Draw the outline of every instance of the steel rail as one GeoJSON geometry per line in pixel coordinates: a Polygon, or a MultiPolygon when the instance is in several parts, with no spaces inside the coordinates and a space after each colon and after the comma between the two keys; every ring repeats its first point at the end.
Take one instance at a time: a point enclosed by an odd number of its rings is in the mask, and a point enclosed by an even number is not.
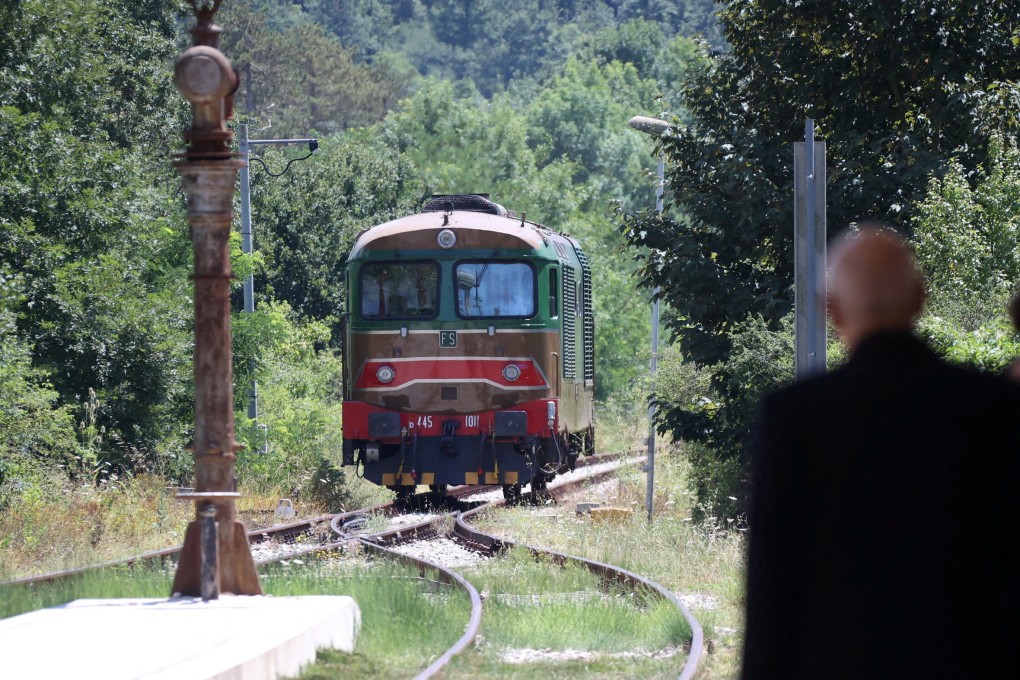
{"type": "MultiPolygon", "coordinates": [[[[329,514],[247,532],[248,541],[253,545],[274,539],[291,542],[299,536],[312,534],[315,527],[327,523],[332,525],[337,518],[343,519],[379,511],[390,512],[397,506],[395,501],[388,502],[341,513],[329,514]]],[[[139,563],[174,557],[182,551],[182,545],[147,552],[117,560],[9,580],[0,582],[0,587],[50,583],[72,578],[103,569],[121,566],[129,566],[139,563]]],[[[475,486],[457,486],[448,490],[447,495],[453,498],[459,498],[499,488],[499,485],[479,485],[475,486]]],[[[611,461],[624,456],[627,452],[585,457],[578,462],[577,467],[583,467],[611,461]]]]}
{"type": "MultiPolygon", "coordinates": [[[[38,584],[68,579],[102,569],[121,566],[129,566],[139,563],[178,556],[182,549],[182,545],[147,552],[121,559],[54,572],[0,582],[0,587],[38,584]]],[[[250,544],[258,544],[273,539],[282,539],[291,542],[299,536],[311,534],[314,527],[321,524],[329,524],[333,518],[344,518],[380,510],[387,511],[395,504],[392,501],[353,511],[316,517],[287,524],[249,531],[247,535],[250,544]]]]}
{"type": "MultiPolygon", "coordinates": [[[[266,541],[271,537],[281,537],[286,540],[313,533],[315,527],[327,522],[340,539],[260,560],[255,564],[262,566],[310,555],[342,550],[355,539],[364,550],[418,567],[423,576],[427,569],[439,574],[442,581],[460,587],[468,596],[471,602],[471,613],[464,632],[458,640],[414,679],[421,680],[432,678],[448,665],[453,658],[464,651],[477,637],[481,624],[482,604],[480,595],[473,585],[456,572],[433,562],[396,551],[383,544],[401,542],[425,535],[437,536],[436,526],[454,517],[455,525],[466,512],[461,510],[444,513],[415,524],[395,528],[367,536],[353,536],[343,531],[342,520],[380,510],[391,512],[399,504],[390,502],[356,510],[313,518],[248,533],[249,540],[256,542],[266,541]]],[[[175,547],[151,552],[116,561],[2,583],[0,585],[32,584],[62,579],[107,567],[133,564],[140,561],[170,557],[180,553],[181,547],[175,547]]],[[[616,472],[617,467],[574,479],[548,489],[549,493],[562,492],[588,482],[606,477],[616,472]]],[[[447,495],[457,498],[474,495],[499,486],[459,486],[449,491],[447,495]]],[[[586,460],[579,467],[617,460],[627,454],[612,454],[586,460]]],[[[497,499],[467,511],[471,515],[485,508],[506,504],[504,499],[497,499]]]]}
{"type": "Polygon", "coordinates": [[[569,561],[580,564],[591,571],[601,576],[604,581],[612,581],[630,586],[634,590],[653,594],[673,604],[682,614],[691,628],[692,636],[688,657],[679,675],[677,680],[692,680],[698,671],[701,660],[705,653],[704,634],[700,624],[687,607],[672,592],[655,582],[623,568],[589,559],[490,535],[468,525],[464,518],[471,517],[488,508],[497,507],[500,503],[495,503],[457,514],[453,531],[470,545],[479,546],[493,553],[503,552],[511,547],[520,546],[530,551],[533,555],[550,557],[555,563],[561,565],[569,561]]]}
{"type": "Polygon", "coordinates": [[[433,562],[405,554],[375,543],[362,536],[359,541],[364,549],[400,561],[418,566],[423,576],[425,570],[434,570],[442,576],[444,581],[461,587],[468,595],[471,601],[471,612],[468,623],[462,636],[428,667],[415,677],[415,680],[424,680],[432,677],[440,671],[457,655],[464,651],[477,637],[481,622],[482,606],[480,595],[473,585],[457,573],[433,562]]]}
{"type": "MultiPolygon", "coordinates": [[[[472,610],[464,633],[456,642],[415,678],[417,680],[431,678],[440,671],[457,655],[464,651],[477,636],[481,619],[481,599],[475,587],[456,572],[433,562],[402,553],[386,546],[426,536],[435,537],[438,533],[437,528],[441,523],[460,517],[464,511],[456,510],[436,515],[415,524],[392,528],[366,536],[354,536],[343,530],[343,520],[353,518],[375,511],[392,512],[404,504],[389,502],[366,508],[289,523],[266,529],[249,532],[251,542],[262,542],[273,538],[294,539],[302,535],[311,535],[316,527],[327,522],[339,539],[258,560],[256,564],[261,566],[344,549],[355,539],[365,550],[417,566],[421,570],[432,570],[441,575],[441,580],[458,586],[466,592],[472,604],[472,610]]],[[[130,564],[144,560],[171,557],[181,552],[179,547],[146,553],[123,560],[62,572],[58,572],[0,585],[49,581],[81,574],[100,568],[130,564]]],[[[548,488],[549,493],[557,493],[614,474],[618,468],[610,468],[548,488]]],[[[448,495],[456,499],[485,492],[500,486],[463,486],[449,490],[448,495]]],[[[615,460],[624,454],[616,454],[588,460],[582,467],[615,460]]],[[[473,513],[487,507],[493,507],[504,504],[505,500],[501,498],[469,510],[473,513]]]]}
{"type": "MultiPolygon", "coordinates": [[[[464,634],[457,642],[420,674],[414,680],[423,680],[432,677],[439,672],[457,655],[464,651],[477,636],[481,619],[481,600],[474,586],[456,572],[424,559],[412,556],[387,547],[421,538],[436,538],[439,534],[437,527],[452,517],[457,521],[464,511],[454,511],[431,517],[415,524],[389,529],[366,536],[359,536],[358,540],[363,548],[384,556],[417,565],[421,568],[434,569],[462,587],[469,593],[472,603],[472,612],[464,634]]],[[[617,468],[601,471],[549,488],[548,492],[562,492],[588,482],[606,477],[616,472],[617,468]]],[[[497,507],[506,503],[505,499],[499,498],[468,511],[474,513],[486,508],[497,507]]],[[[333,523],[333,528],[342,538],[347,536],[333,523]]],[[[482,491],[478,488],[467,487],[471,490],[468,496],[482,491]]],[[[615,460],[618,456],[614,455],[612,459],[607,458],[599,461],[615,460]]],[[[491,555],[495,552],[482,550],[491,555]]],[[[477,550],[478,546],[467,544],[477,550]]]]}
{"type": "MultiPolygon", "coordinates": [[[[437,534],[436,526],[447,519],[454,519],[463,512],[477,512],[487,508],[498,507],[506,504],[506,499],[497,499],[478,506],[467,511],[453,511],[425,519],[420,522],[384,530],[367,537],[380,544],[397,544],[420,538],[431,538],[437,534]]],[[[618,468],[613,468],[594,473],[547,489],[549,493],[569,490],[581,484],[600,480],[616,473],[618,468]]]]}

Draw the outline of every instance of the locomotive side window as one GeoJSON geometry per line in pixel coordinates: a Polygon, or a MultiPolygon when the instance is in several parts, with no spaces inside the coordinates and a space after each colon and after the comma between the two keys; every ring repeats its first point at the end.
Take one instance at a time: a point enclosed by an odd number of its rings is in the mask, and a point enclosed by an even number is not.
{"type": "Polygon", "coordinates": [[[557,269],[549,269],[549,317],[556,317],[558,314],[558,284],[557,269]]]}
{"type": "Polygon", "coordinates": [[[360,273],[360,308],[362,317],[378,319],[428,319],[437,317],[439,294],[439,266],[433,262],[383,262],[363,264],[360,273]]]}
{"type": "Polygon", "coordinates": [[[535,314],[535,272],[527,262],[466,261],[457,263],[454,270],[457,294],[457,314],[465,318],[485,318],[530,317],[535,314]]]}

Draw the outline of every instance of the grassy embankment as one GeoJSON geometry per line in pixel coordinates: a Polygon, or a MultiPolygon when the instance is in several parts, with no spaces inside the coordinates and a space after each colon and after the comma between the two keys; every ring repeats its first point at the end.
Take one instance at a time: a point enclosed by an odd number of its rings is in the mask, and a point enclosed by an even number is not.
{"type": "MultiPolygon", "coordinates": [[[[729,527],[712,522],[696,526],[691,521],[693,496],[688,490],[683,459],[663,445],[656,467],[655,518],[650,524],[644,516],[645,476],[635,467],[627,467],[615,481],[593,486],[568,503],[490,513],[478,522],[496,534],[620,565],[646,576],[686,597],[712,645],[702,678],[735,678],[738,659],[742,588],[742,538],[729,527]],[[633,515],[622,523],[598,525],[574,513],[574,502],[589,501],[633,509],[633,515]]],[[[684,656],[670,651],[686,634],[670,609],[601,596],[592,577],[516,556],[506,561],[489,562],[465,574],[489,595],[480,645],[454,664],[450,677],[526,677],[674,677],[684,656]],[[528,604],[521,596],[535,591],[547,594],[540,606],[528,604]]],[[[363,612],[363,628],[355,655],[325,652],[304,677],[406,677],[409,667],[423,668],[457,638],[467,618],[467,599],[448,588],[435,589],[410,575],[359,569],[357,559],[353,564],[292,566],[264,575],[264,588],[271,594],[344,593],[354,594],[363,612]]],[[[0,530],[11,544],[10,528],[22,532],[18,540],[32,539],[36,548],[4,553],[0,563],[7,572],[29,569],[33,555],[45,556],[53,568],[95,562],[177,543],[193,508],[175,500],[156,478],[135,478],[114,489],[84,489],[22,510],[28,529],[9,512],[0,517],[0,530]],[[62,527],[46,519],[62,518],[62,527]]],[[[84,597],[165,596],[169,573],[115,570],[73,586],[49,591],[39,588],[21,597],[9,590],[3,597],[21,611],[84,597]]],[[[602,451],[612,451],[640,436],[644,422],[620,412],[600,423],[602,451]]],[[[271,523],[276,495],[246,496],[239,504],[240,514],[271,523]]],[[[296,504],[303,515],[315,515],[324,510],[296,504]]],[[[375,488],[363,488],[362,494],[379,493],[375,488]]]]}
{"type": "MultiPolygon", "coordinates": [[[[622,566],[650,578],[679,594],[701,623],[711,652],[703,661],[700,677],[712,680],[737,677],[742,623],[743,573],[743,536],[725,522],[709,521],[696,526],[692,519],[694,496],[688,489],[686,464],[676,451],[663,445],[657,463],[653,521],[648,523],[645,513],[646,476],[635,466],[627,466],[613,482],[593,485],[567,503],[494,511],[477,521],[478,525],[499,535],[622,566]],[[575,504],[584,500],[633,510],[633,514],[622,522],[597,524],[575,512],[575,504]]],[[[461,571],[486,597],[480,644],[454,661],[444,678],[675,678],[686,656],[674,647],[687,636],[686,625],[670,607],[600,595],[597,581],[584,571],[537,563],[524,554],[514,554],[508,560],[487,562],[461,571]],[[542,592],[537,602],[524,596],[542,592]]],[[[641,434],[645,423],[621,411],[603,418],[602,451],[618,450],[641,434]]],[[[359,658],[327,650],[319,655],[319,663],[302,675],[302,680],[358,677],[347,670],[352,661],[358,669],[359,658]]],[[[381,650],[387,646],[376,639],[399,638],[401,615],[395,614],[380,621],[381,629],[364,628],[360,642],[381,650]]],[[[374,677],[405,677],[414,671],[375,660],[374,677]]]]}
{"type": "MultiPolygon", "coordinates": [[[[0,513],[0,581],[107,562],[149,551],[181,545],[186,524],[194,518],[194,503],[174,499],[176,490],[157,475],[142,475],[101,484],[54,481],[46,492],[24,496],[0,513]]],[[[239,516],[249,529],[271,526],[276,522],[274,511],[280,498],[287,496],[287,492],[269,489],[253,491],[246,489],[242,481],[237,508],[239,516]]],[[[389,493],[350,474],[348,483],[353,508],[381,501],[389,493]]],[[[299,517],[311,517],[327,513],[328,509],[318,503],[295,500],[294,505],[299,517]]]]}

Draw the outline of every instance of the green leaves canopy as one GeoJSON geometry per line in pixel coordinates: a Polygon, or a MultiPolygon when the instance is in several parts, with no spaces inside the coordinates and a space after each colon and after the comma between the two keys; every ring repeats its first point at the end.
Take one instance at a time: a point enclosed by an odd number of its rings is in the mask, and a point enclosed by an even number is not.
{"type": "MultiPolygon", "coordinates": [[[[17,320],[17,343],[32,352],[32,384],[55,388],[54,422],[59,422],[94,389],[103,403],[113,405],[99,416],[109,433],[129,446],[147,447],[173,430],[184,401],[180,372],[187,367],[187,334],[190,312],[185,270],[189,253],[184,232],[181,205],[169,198],[177,185],[169,164],[170,137],[178,137],[187,110],[172,84],[170,68],[176,47],[179,3],[144,1],[121,7],[91,0],[86,2],[19,2],[0,12],[0,34],[13,37],[0,48],[0,154],[4,171],[0,179],[0,272],[17,280],[18,293],[7,307],[17,320]]],[[[21,364],[14,362],[0,369],[0,375],[20,381],[21,364]]]]}
{"type": "Polygon", "coordinates": [[[724,32],[733,50],[685,86],[682,103],[691,116],[687,125],[675,117],[673,131],[662,138],[661,147],[668,160],[667,181],[675,217],[661,220],[650,214],[627,214],[622,227],[633,245],[648,249],[643,272],[647,286],[660,286],[675,315],[668,321],[690,357],[704,366],[722,360],[729,350],[728,332],[741,320],[758,313],[773,326],[792,306],[792,143],[803,139],[804,119],[813,118],[828,151],[828,222],[831,233],[866,217],[904,225],[914,201],[923,195],[929,176],[943,174],[949,156],[957,153],[964,168],[973,169],[984,157],[992,129],[1017,130],[1016,112],[1001,105],[1020,72],[1020,52],[1016,43],[1020,22],[1013,2],[994,0],[948,4],[933,0],[796,2],[792,0],[734,0],[721,11],[724,32]]]}
{"type": "MultiPolygon", "coordinates": [[[[344,310],[345,262],[353,242],[361,230],[417,210],[426,194],[424,188],[414,174],[410,163],[363,134],[322,140],[321,152],[310,159],[296,164],[282,177],[269,177],[256,165],[252,165],[252,222],[257,246],[266,255],[267,265],[265,275],[256,277],[256,297],[270,296],[287,302],[303,318],[321,320],[338,317],[344,310]]],[[[279,154],[271,154],[266,160],[274,169],[284,164],[279,154]]]]}

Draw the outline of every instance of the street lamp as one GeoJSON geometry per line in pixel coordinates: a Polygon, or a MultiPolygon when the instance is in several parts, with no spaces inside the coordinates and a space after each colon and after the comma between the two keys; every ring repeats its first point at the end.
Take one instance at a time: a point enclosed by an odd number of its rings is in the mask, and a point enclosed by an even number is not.
{"type": "MultiPolygon", "coordinates": [[[[250,160],[257,161],[270,176],[278,177],[284,174],[294,162],[307,159],[318,149],[318,140],[313,138],[267,139],[249,139],[247,123],[239,126],[239,150],[243,164],[240,169],[242,251],[246,254],[251,254],[253,250],[251,223],[250,170],[250,160]],[[263,145],[276,146],[284,146],[292,144],[308,144],[309,153],[305,156],[290,160],[280,173],[274,173],[269,170],[260,157],[250,157],[250,147],[263,145]]],[[[247,273],[243,285],[244,312],[254,312],[253,273],[247,273]]],[[[248,417],[254,420],[258,416],[257,393],[257,382],[253,381],[248,394],[249,398],[248,417]]]]}
{"type": "MultiPolygon", "coordinates": [[[[653,390],[648,411],[649,431],[647,449],[647,481],[646,508],[648,520],[652,521],[654,478],[655,450],[655,395],[653,390]]],[[[651,319],[651,349],[650,370],[654,389],[657,366],[659,326],[659,296],[660,288],[656,287],[653,292],[651,319]]],[[[628,122],[629,126],[643,133],[660,138],[671,126],[666,120],[634,115],[628,122]]],[[[658,176],[656,188],[656,210],[660,216],[663,210],[664,176],[664,155],[660,153],[658,159],[658,176]]]]}

